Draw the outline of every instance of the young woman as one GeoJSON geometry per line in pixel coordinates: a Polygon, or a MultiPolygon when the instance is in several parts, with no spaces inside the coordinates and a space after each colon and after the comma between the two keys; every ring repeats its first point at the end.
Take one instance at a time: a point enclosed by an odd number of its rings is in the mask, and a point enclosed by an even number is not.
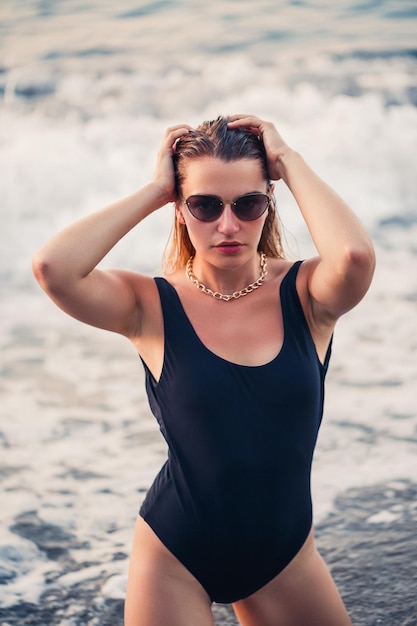
{"type": "Polygon", "coordinates": [[[331,338],[337,319],[360,301],[370,285],[374,267],[374,251],[366,231],[347,205],[309,168],[300,155],[285,143],[273,125],[250,115],[236,115],[203,124],[195,130],[186,125],[173,126],[165,134],[152,182],[129,197],[75,223],[52,238],[34,257],[34,272],[43,289],[65,311],[83,322],[123,334],[133,342],[143,360],[150,406],[169,445],[169,457],[147,495],[136,524],[130,565],[125,614],[125,626],[213,626],[212,601],[232,603],[242,626],[347,626],[351,623],[330,574],[317,551],[313,537],[310,486],[311,461],[323,410],[323,385],[330,354],[331,338]],[[168,202],[175,202],[175,227],[166,260],[166,278],[154,278],[123,270],[101,271],[95,266],[130,229],[168,202]],[[282,179],[294,195],[319,255],[303,262],[287,262],[282,250],[271,181],[282,179]]]}

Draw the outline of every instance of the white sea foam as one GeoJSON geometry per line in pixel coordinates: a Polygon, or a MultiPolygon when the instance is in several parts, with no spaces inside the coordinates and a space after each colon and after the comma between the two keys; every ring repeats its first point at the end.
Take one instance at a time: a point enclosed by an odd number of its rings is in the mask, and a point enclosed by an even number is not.
{"type": "MultiPolygon", "coordinates": [[[[151,177],[156,154],[165,127],[170,121],[145,118],[116,118],[89,121],[82,124],[51,121],[35,114],[22,119],[8,114],[0,132],[0,164],[3,174],[0,180],[3,219],[0,258],[3,275],[19,277],[27,276],[32,252],[51,234],[74,219],[107,204],[145,184],[151,177]]],[[[381,220],[393,218],[406,220],[415,213],[417,190],[413,155],[417,144],[417,109],[409,105],[387,108],[377,94],[354,98],[344,95],[329,100],[313,85],[303,85],[294,90],[260,89],[229,97],[216,105],[217,110],[227,113],[241,108],[252,110],[275,122],[285,136],[355,209],[375,235],[381,220]]],[[[111,263],[149,270],[156,269],[171,225],[172,211],[169,207],[150,218],[140,226],[141,238],[135,230],[110,257],[111,263]]],[[[298,213],[282,184],[278,184],[276,192],[284,224],[298,238],[304,230],[298,213]]],[[[213,107],[204,114],[217,115],[213,107]]]]}

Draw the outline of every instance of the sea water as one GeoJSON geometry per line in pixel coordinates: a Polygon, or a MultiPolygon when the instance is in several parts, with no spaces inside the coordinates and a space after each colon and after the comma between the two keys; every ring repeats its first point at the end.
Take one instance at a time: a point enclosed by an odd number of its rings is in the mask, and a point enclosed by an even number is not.
{"type": "MultiPolygon", "coordinates": [[[[1,598],[6,606],[38,601],[50,578],[65,586],[98,574],[84,566],[60,571],[55,559],[52,570],[46,547],[31,540],[26,529],[42,522],[67,533],[77,563],[107,563],[109,554],[127,550],[137,503],[166,454],[148,411],[134,354],[117,338],[77,325],[55,309],[35,284],[30,269],[32,253],[60,227],[141,187],[152,177],[156,154],[167,125],[183,122],[193,125],[218,116],[248,111],[274,123],[286,140],[348,201],[370,231],[378,252],[378,269],[371,293],[336,335],[325,422],[318,448],[316,478],[316,516],[323,517],[331,510],[335,495],[349,486],[415,476],[417,418],[415,408],[417,197],[416,153],[417,145],[417,9],[414,0],[339,0],[209,0],[143,1],[79,0],[1,1],[0,6],[0,235],[1,442],[0,472],[4,490],[0,515],[4,536],[0,541],[1,598]],[[362,433],[372,432],[374,446],[362,433]]],[[[110,253],[102,264],[157,274],[174,212],[169,205],[151,216],[110,253]]],[[[279,210],[293,257],[313,253],[299,210],[282,183],[278,183],[276,193],[279,210]]],[[[124,560],[120,571],[103,564],[104,592],[111,598],[123,593],[124,560]]]]}

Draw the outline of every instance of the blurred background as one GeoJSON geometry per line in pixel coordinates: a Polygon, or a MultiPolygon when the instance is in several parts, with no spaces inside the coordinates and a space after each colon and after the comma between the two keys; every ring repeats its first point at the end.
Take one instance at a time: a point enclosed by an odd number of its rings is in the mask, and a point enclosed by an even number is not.
{"type": "MultiPolygon", "coordinates": [[[[163,0],[152,2],[128,0],[0,0],[0,484],[2,488],[0,555],[0,614],[9,624],[44,623],[73,626],[118,621],[110,612],[104,617],[105,600],[122,601],[131,531],[139,502],[165,457],[165,448],[144,398],[142,369],[131,347],[120,338],[78,324],[58,311],[35,284],[30,267],[32,254],[52,233],[79,217],[134,191],[151,177],[159,144],[167,126],[181,121],[194,125],[222,114],[249,112],[274,122],[286,140],[349,202],[373,235],[379,261],[374,283],[365,301],[339,325],[329,377],[325,421],[319,441],[313,483],[318,524],[337,510],[337,498],[350,489],[394,484],[396,492],[416,478],[416,432],[417,172],[417,6],[414,0],[256,0],[163,0]]],[[[146,220],[117,246],[103,263],[153,273],[160,273],[160,259],[172,224],[172,207],[166,207],[146,220]]],[[[277,184],[276,197],[292,258],[314,253],[294,202],[282,184],[277,184]]],[[[394,523],[403,513],[401,497],[392,506],[379,503],[369,516],[376,525],[394,523]]]]}

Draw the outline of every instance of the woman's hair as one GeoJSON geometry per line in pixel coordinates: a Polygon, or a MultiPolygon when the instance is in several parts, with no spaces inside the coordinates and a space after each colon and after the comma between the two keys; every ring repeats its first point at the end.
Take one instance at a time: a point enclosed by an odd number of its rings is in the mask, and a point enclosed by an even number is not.
{"type": "MultiPolygon", "coordinates": [[[[241,128],[229,129],[227,117],[220,117],[213,121],[203,122],[196,130],[192,130],[177,141],[173,158],[177,196],[182,197],[182,187],[187,175],[187,166],[190,160],[206,157],[215,157],[227,162],[243,159],[252,159],[259,162],[269,187],[271,186],[268,173],[266,152],[262,140],[249,130],[241,128]]],[[[163,266],[166,273],[172,272],[185,266],[190,256],[195,255],[195,249],[190,240],[186,226],[175,219],[173,229],[164,255],[163,266]]],[[[258,246],[258,251],[262,251],[268,256],[278,258],[284,258],[284,254],[281,241],[281,234],[277,216],[275,199],[271,193],[271,200],[268,213],[258,246]]]]}

